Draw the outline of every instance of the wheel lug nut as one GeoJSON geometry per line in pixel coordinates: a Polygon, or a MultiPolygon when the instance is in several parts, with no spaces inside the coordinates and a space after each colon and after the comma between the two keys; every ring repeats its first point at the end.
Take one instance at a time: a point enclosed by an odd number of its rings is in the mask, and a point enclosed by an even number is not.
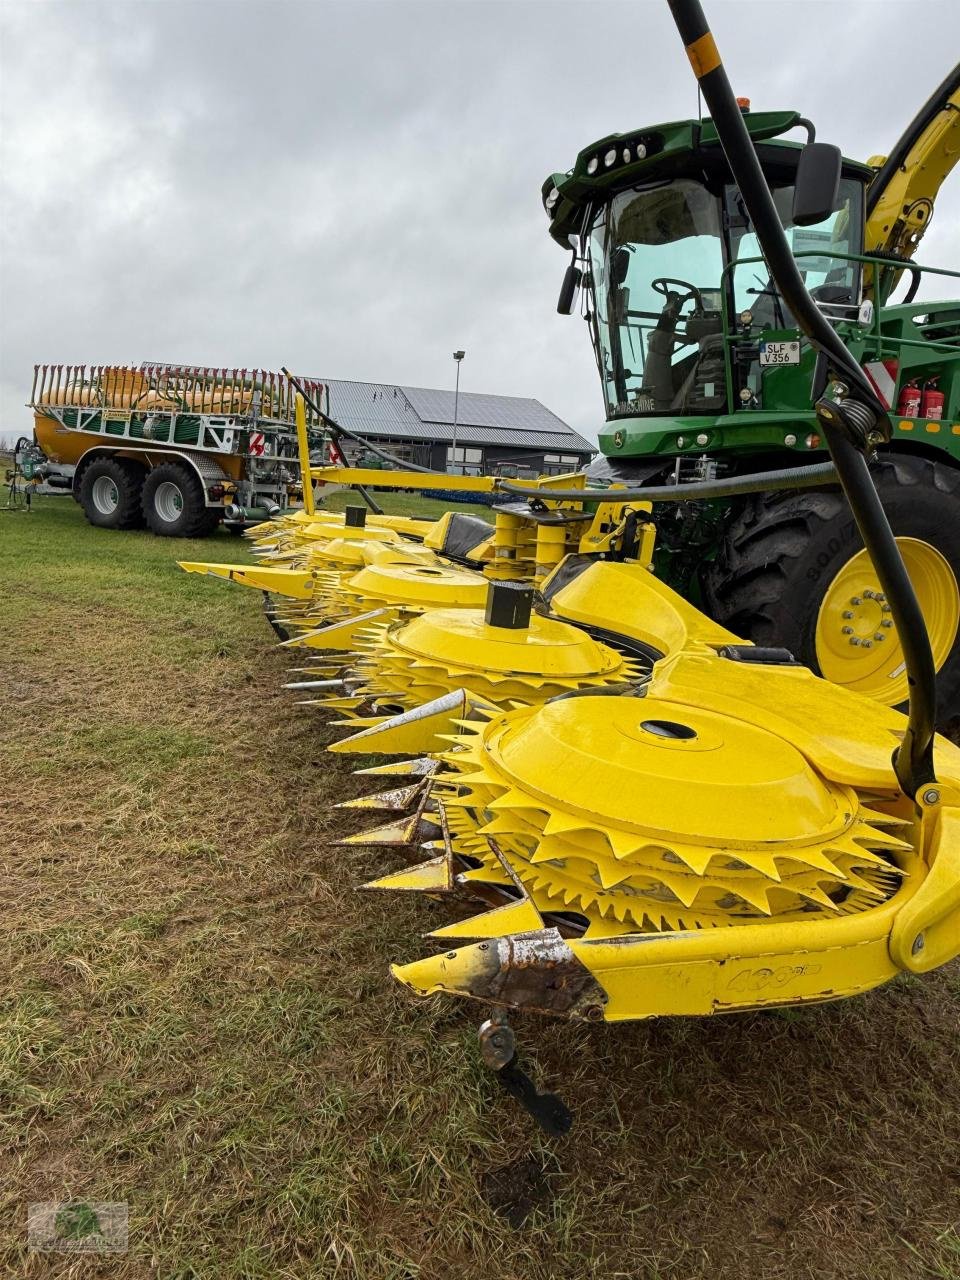
{"type": "Polygon", "coordinates": [[[868,649],[873,647],[873,641],[869,640],[865,640],[861,642],[863,647],[868,649]]]}
{"type": "Polygon", "coordinates": [[[871,589],[867,589],[862,592],[864,599],[874,599],[874,593],[871,589]]]}
{"type": "Polygon", "coordinates": [[[847,635],[853,634],[853,628],[849,625],[841,628],[841,633],[847,635]]]}
{"type": "Polygon", "coordinates": [[[880,642],[884,641],[886,637],[884,633],[879,632],[875,634],[874,639],[875,641],[880,642]]]}
{"type": "Polygon", "coordinates": [[[854,606],[859,606],[863,602],[859,596],[855,596],[850,599],[850,604],[854,606]]]}
{"type": "Polygon", "coordinates": [[[853,611],[849,610],[845,610],[842,614],[843,619],[853,619],[854,615],[853,611]]]}
{"type": "Polygon", "coordinates": [[[889,628],[894,625],[892,619],[886,618],[881,619],[881,626],[885,628],[889,628]]]}
{"type": "Polygon", "coordinates": [[[850,645],[855,647],[860,646],[861,642],[859,638],[853,636],[849,641],[850,645]]]}
{"type": "Polygon", "coordinates": [[[887,604],[882,604],[882,613],[888,613],[892,612],[891,607],[887,604]]]}

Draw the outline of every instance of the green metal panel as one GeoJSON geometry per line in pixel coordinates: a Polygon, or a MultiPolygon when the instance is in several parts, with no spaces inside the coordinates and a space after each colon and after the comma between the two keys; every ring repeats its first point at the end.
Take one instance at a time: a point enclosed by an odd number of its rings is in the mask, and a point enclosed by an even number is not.
{"type": "Polygon", "coordinates": [[[779,449],[808,456],[813,452],[804,443],[806,435],[816,432],[816,417],[812,410],[806,411],[769,412],[764,410],[740,411],[715,417],[625,417],[606,423],[599,432],[600,448],[604,456],[630,458],[694,454],[766,452],[779,449]],[[790,434],[796,437],[795,445],[787,445],[785,441],[790,434]]]}

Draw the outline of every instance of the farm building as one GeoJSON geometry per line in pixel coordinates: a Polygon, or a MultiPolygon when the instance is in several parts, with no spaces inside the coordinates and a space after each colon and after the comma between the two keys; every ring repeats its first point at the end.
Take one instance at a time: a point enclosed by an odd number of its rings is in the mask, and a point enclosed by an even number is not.
{"type": "MultiPolygon", "coordinates": [[[[497,474],[515,476],[562,473],[583,467],[597,449],[536,399],[460,391],[457,406],[456,452],[454,457],[454,392],[408,386],[318,378],[329,388],[329,412],[339,423],[396,457],[398,464],[414,463],[436,470],[453,470],[467,474],[497,474]]],[[[380,465],[374,455],[365,456],[362,448],[347,443],[347,454],[350,462],[380,465]]]]}

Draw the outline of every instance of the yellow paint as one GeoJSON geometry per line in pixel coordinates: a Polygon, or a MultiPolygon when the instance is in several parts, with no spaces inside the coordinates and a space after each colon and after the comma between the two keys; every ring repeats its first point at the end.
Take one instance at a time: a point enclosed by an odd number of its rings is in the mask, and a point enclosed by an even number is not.
{"type": "Polygon", "coordinates": [[[438,490],[483,493],[492,493],[498,484],[495,478],[486,476],[476,477],[392,470],[331,466],[311,469],[313,480],[323,483],[370,486],[375,486],[386,489],[416,489],[425,491],[438,490]]]}
{"type": "MultiPolygon", "coordinates": [[[[445,760],[454,778],[434,784],[451,833],[452,848],[482,862],[470,880],[501,884],[505,864],[527,895],[512,906],[522,925],[498,933],[496,912],[458,923],[446,936],[497,940],[451,951],[393,968],[396,978],[419,995],[442,992],[490,1002],[490,967],[525,964],[525,990],[536,992],[537,947],[549,940],[554,911],[586,918],[586,932],[559,945],[594,977],[604,998],[595,1015],[613,1021],[669,1015],[700,1015],[856,995],[889,980],[902,969],[934,968],[960,953],[960,810],[956,806],[960,751],[938,740],[937,766],[941,799],[919,824],[897,794],[890,749],[906,721],[897,713],[830,685],[801,668],[750,667],[704,652],[676,654],[658,669],[646,698],[581,698],[503,713],[473,730],[445,760]],[[646,726],[674,726],[674,737],[652,732],[646,726]],[[917,950],[917,933],[930,940],[917,950]]],[[[545,965],[542,980],[549,990],[553,970],[545,965]]]]}
{"type": "Polygon", "coordinates": [[[315,504],[313,488],[310,477],[309,446],[306,417],[305,400],[301,393],[297,393],[295,399],[295,417],[303,495],[304,510],[308,516],[313,516],[315,511],[315,504]]]}
{"type": "Polygon", "coordinates": [[[222,578],[258,590],[276,594],[296,600],[307,600],[312,597],[316,581],[311,574],[302,570],[262,566],[233,565],[218,563],[194,562],[178,562],[180,568],[186,572],[222,578]]]}
{"type": "Polygon", "coordinates": [[[905,258],[912,258],[928,224],[939,189],[960,158],[960,90],[956,90],[934,116],[910,149],[901,168],[889,181],[866,222],[864,253],[894,252],[905,258]]]}
{"type": "MultiPolygon", "coordinates": [[[[589,566],[568,584],[551,594],[551,608],[554,614],[571,622],[595,625],[643,643],[664,654],[741,642],[737,636],[711,620],[659,580],[641,563],[598,561],[589,566]]],[[[551,587],[549,578],[543,589],[551,587]]]]}
{"type": "Polygon", "coordinates": [[[930,838],[928,859],[930,870],[919,889],[900,910],[895,920],[890,943],[891,956],[900,968],[917,972],[926,972],[948,962],[956,955],[960,928],[960,811],[956,806],[956,796],[953,805],[944,804],[926,815],[930,838]],[[923,947],[916,946],[917,938],[922,938],[923,947]]]}
{"type": "MultiPolygon", "coordinates": [[[[902,648],[882,594],[880,584],[866,551],[862,550],[849,559],[827,588],[817,618],[816,649],[821,673],[832,682],[890,705],[897,705],[906,700],[908,692],[902,648]]],[[[938,671],[952,651],[960,619],[960,590],[950,564],[934,546],[920,540],[900,537],[897,541],[926,622],[938,671]]]]}
{"type": "MultiPolygon", "coordinates": [[[[137,458],[147,452],[161,456],[180,446],[169,447],[146,440],[126,439],[62,427],[57,420],[38,411],[34,416],[34,427],[37,443],[47,458],[63,465],[76,465],[91,448],[109,446],[112,456],[137,458]]],[[[241,480],[245,463],[244,457],[233,454],[217,454],[217,464],[233,480],[241,480]]]]}
{"type": "MultiPolygon", "coordinates": [[[[960,749],[937,739],[935,802],[900,795],[892,755],[907,726],[902,714],[864,694],[899,699],[903,691],[888,672],[900,650],[864,554],[852,557],[828,591],[819,622],[839,684],[800,668],[731,661],[719,651],[741,642],[659,581],[649,568],[654,532],[637,508],[640,548],[634,561],[599,558],[619,550],[631,509],[612,497],[590,520],[550,527],[520,516],[499,516],[492,537],[477,534],[492,556],[488,572],[527,582],[555,563],[542,585],[550,609],[519,630],[490,627],[483,617],[489,576],[443,558],[447,528],[371,516],[362,530],[325,511],[277,518],[258,529],[255,566],[184,565],[270,591],[283,605],[294,648],[326,650],[311,666],[317,680],[351,680],[325,690],[317,705],[350,733],[330,749],[344,753],[424,757],[426,773],[409,764],[410,783],[359,806],[391,814],[391,821],[346,842],[408,851],[421,843],[428,861],[383,877],[372,886],[441,896],[463,884],[487,904],[470,919],[440,922],[432,935],[455,948],[393,968],[398,979],[417,994],[439,992],[551,1011],[616,1021],[668,1015],[694,1015],[826,1000],[867,991],[905,970],[934,968],[960,953],[960,749]],[[655,656],[627,657],[595,636],[613,632],[655,656]],[[845,645],[847,624],[888,637],[870,647],[845,645]],[[583,985],[584,1002],[571,1008],[555,965],[583,985]],[[593,557],[569,582],[569,551],[593,557]],[[516,964],[525,967],[522,983],[508,977],[516,964]]],[[[945,561],[927,544],[906,538],[900,544],[929,626],[938,662],[950,650],[960,616],[960,591],[945,561]]],[[[386,473],[322,468],[320,474],[382,485],[386,473]]],[[[436,477],[437,485],[477,485],[470,477],[436,477]]]]}
{"type": "Polygon", "coordinates": [[[686,47],[688,57],[695,75],[700,79],[721,65],[721,59],[712,33],[709,31],[686,47]]]}
{"type": "Polygon", "coordinates": [[[500,706],[539,704],[576,690],[637,682],[639,674],[636,664],[575,626],[533,613],[526,628],[509,629],[487,625],[483,609],[429,610],[390,624],[369,622],[365,636],[357,638],[351,677],[356,683],[351,691],[358,707],[415,708],[460,689],[500,706]]]}

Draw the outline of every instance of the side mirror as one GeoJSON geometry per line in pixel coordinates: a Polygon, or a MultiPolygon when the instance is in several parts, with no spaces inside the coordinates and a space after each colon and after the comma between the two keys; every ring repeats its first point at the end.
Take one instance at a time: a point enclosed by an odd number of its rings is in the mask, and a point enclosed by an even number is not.
{"type": "Polygon", "coordinates": [[[620,246],[613,254],[610,267],[611,283],[618,288],[624,285],[628,275],[631,257],[629,249],[625,246],[620,246]]]}
{"type": "Polygon", "coordinates": [[[821,222],[837,209],[842,160],[839,148],[831,144],[814,142],[805,145],[801,151],[795,179],[792,218],[793,223],[798,226],[808,226],[821,222]]]}
{"type": "Polygon", "coordinates": [[[557,313],[564,315],[572,315],[577,301],[582,280],[582,271],[576,264],[576,259],[573,259],[567,268],[563,280],[557,305],[557,313]]]}

